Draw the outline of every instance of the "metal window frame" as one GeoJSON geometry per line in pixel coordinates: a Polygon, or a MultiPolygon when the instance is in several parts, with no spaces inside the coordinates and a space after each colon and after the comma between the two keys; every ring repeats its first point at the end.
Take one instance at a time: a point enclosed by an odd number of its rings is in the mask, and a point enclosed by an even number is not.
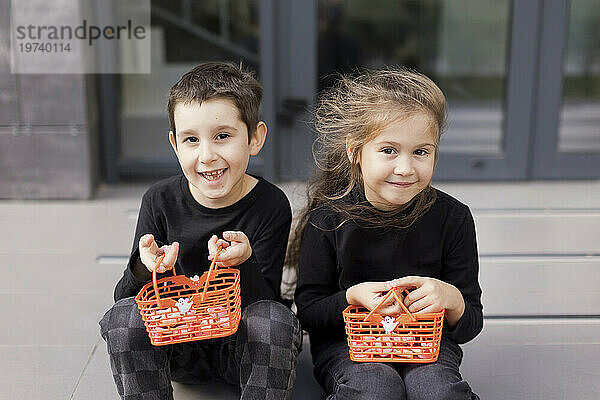
{"type": "MultiPolygon", "coordinates": [[[[475,181],[553,179],[597,179],[600,175],[600,153],[557,153],[559,134],[559,116],[562,99],[563,69],[567,40],[570,0],[513,0],[511,7],[509,51],[506,79],[505,114],[503,125],[503,151],[501,156],[469,154],[442,154],[435,175],[435,181],[475,181]]],[[[259,0],[260,37],[260,78],[264,88],[262,116],[269,126],[268,138],[261,152],[261,157],[251,161],[250,169],[273,181],[302,175],[297,167],[302,154],[291,132],[277,125],[281,99],[286,95],[290,82],[289,71],[281,71],[290,61],[282,62],[284,44],[282,34],[291,30],[284,19],[291,9],[289,4],[273,0],[259,0]],[[295,149],[291,153],[292,161],[281,151],[287,147],[295,149]]],[[[103,175],[106,182],[115,183],[124,178],[153,177],[178,172],[178,167],[154,162],[119,160],[119,83],[119,75],[98,75],[98,89],[101,120],[101,144],[103,175]]],[[[308,57],[311,64],[305,68],[316,68],[316,58],[308,57]]],[[[301,60],[293,66],[298,70],[303,68],[301,60]]],[[[316,10],[316,0],[311,0],[312,7],[316,10]]],[[[299,13],[311,18],[311,12],[299,13]]],[[[311,45],[307,39],[305,51],[311,45]]],[[[296,18],[299,10],[293,9],[296,18]]],[[[115,55],[102,55],[109,58],[115,55]]]]}
{"type": "Polygon", "coordinates": [[[598,179],[600,175],[600,152],[580,153],[558,153],[558,146],[563,83],[563,70],[567,47],[570,0],[545,0],[543,4],[539,65],[537,73],[538,77],[537,102],[535,113],[536,122],[534,136],[531,178],[536,179],[598,179]]]}
{"type": "Polygon", "coordinates": [[[505,115],[503,126],[503,147],[501,156],[468,154],[441,154],[435,175],[435,180],[454,181],[467,180],[471,181],[492,180],[528,180],[527,163],[530,152],[531,130],[533,119],[535,87],[534,83],[537,65],[537,49],[540,24],[540,12],[542,0],[517,1],[512,2],[508,62],[506,78],[505,115]]]}

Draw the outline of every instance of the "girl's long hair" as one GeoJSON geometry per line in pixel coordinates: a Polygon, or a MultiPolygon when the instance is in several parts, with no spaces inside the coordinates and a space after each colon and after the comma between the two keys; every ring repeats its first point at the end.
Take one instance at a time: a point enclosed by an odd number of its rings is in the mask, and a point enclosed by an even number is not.
{"type": "Polygon", "coordinates": [[[286,290],[288,297],[294,283],[299,259],[300,241],[311,212],[324,206],[344,216],[338,227],[351,220],[363,227],[405,228],[410,226],[420,217],[426,213],[435,201],[435,190],[429,185],[408,203],[394,210],[388,211],[379,210],[365,201],[357,203],[339,201],[356,188],[364,195],[362,176],[358,160],[363,146],[375,138],[389,123],[418,114],[426,114],[430,119],[431,128],[434,133],[436,148],[434,156],[437,164],[438,153],[437,148],[440,137],[446,126],[446,102],[443,93],[428,77],[410,70],[389,68],[384,70],[363,72],[352,76],[341,76],[338,84],[321,96],[314,113],[314,126],[318,137],[312,147],[317,172],[308,183],[306,193],[307,203],[295,220],[295,227],[289,244],[286,265],[292,277],[287,283],[290,287],[286,290]]]}

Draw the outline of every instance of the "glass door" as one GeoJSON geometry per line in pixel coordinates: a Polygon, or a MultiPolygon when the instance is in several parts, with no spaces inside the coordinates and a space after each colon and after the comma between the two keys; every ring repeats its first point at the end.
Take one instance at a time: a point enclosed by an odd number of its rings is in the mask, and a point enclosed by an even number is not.
{"type": "Polygon", "coordinates": [[[260,157],[253,160],[249,170],[276,181],[304,179],[311,174],[313,133],[310,112],[319,92],[336,82],[336,73],[395,65],[416,69],[433,78],[446,94],[449,106],[449,127],[442,137],[436,180],[504,180],[600,178],[600,36],[600,8],[595,0],[339,0],[152,0],[152,74],[115,77],[99,76],[104,129],[103,149],[107,181],[116,181],[120,177],[153,177],[178,172],[178,165],[167,142],[168,120],[165,109],[166,91],[182,73],[204,60],[240,61],[257,71],[265,90],[261,114],[270,130],[260,157]]]}
{"type": "Polygon", "coordinates": [[[315,1],[276,0],[276,14],[273,64],[275,68],[273,81],[276,87],[273,91],[274,115],[272,123],[274,150],[276,178],[281,181],[304,179],[309,176],[314,164],[311,151],[314,138],[311,127],[311,107],[315,102],[317,91],[317,10],[315,1]]]}
{"type": "MultiPolygon", "coordinates": [[[[257,0],[151,0],[151,73],[103,77],[99,86],[104,109],[109,109],[102,118],[108,136],[104,140],[105,173],[109,183],[125,178],[156,178],[173,174],[180,170],[175,156],[168,142],[169,123],[166,108],[168,90],[184,73],[203,61],[227,61],[243,64],[257,73],[259,77],[262,73],[261,36],[263,32],[260,19],[264,7],[273,7],[269,2],[257,0]]],[[[260,157],[252,159],[249,170],[254,173],[263,173],[269,152],[262,152],[260,157]]]]}
{"type": "Polygon", "coordinates": [[[546,0],[544,3],[540,55],[538,101],[536,112],[537,123],[535,132],[533,177],[545,179],[596,178],[600,177],[600,29],[600,8],[597,0],[546,0]]]}
{"type": "Polygon", "coordinates": [[[336,80],[335,72],[349,72],[362,68],[379,68],[388,65],[397,65],[417,70],[431,77],[445,93],[449,104],[449,127],[442,137],[439,163],[436,174],[437,179],[521,179],[526,177],[527,135],[533,87],[529,80],[533,77],[538,1],[514,2],[507,0],[396,0],[352,1],[318,0],[318,61],[319,89],[325,89],[336,80]]]}

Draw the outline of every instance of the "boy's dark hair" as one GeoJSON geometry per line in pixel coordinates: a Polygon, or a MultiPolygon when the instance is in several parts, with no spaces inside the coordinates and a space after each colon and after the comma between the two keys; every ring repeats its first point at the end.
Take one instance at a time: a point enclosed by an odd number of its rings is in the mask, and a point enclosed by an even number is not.
{"type": "Polygon", "coordinates": [[[248,141],[252,137],[259,121],[259,110],[263,92],[263,88],[255,78],[253,72],[244,70],[241,64],[237,66],[231,63],[221,62],[207,62],[197,66],[185,74],[181,78],[169,91],[167,108],[169,116],[171,131],[176,134],[174,115],[175,106],[179,103],[189,103],[195,101],[199,103],[210,99],[221,98],[232,100],[238,110],[240,119],[244,122],[248,129],[248,141]]]}

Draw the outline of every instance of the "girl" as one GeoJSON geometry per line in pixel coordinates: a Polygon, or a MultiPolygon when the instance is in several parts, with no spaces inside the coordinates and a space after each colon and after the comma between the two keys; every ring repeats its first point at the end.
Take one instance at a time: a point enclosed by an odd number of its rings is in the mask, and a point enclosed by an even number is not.
{"type": "MultiPolygon", "coordinates": [[[[309,332],[316,377],[331,399],[406,399],[411,400],[480,399],[458,373],[463,351],[458,345],[472,339],[481,331],[483,322],[480,286],[478,282],[478,256],[473,218],[468,207],[447,194],[431,187],[431,181],[437,159],[440,136],[445,126],[446,106],[444,95],[432,81],[423,75],[405,70],[388,69],[355,77],[342,77],[340,84],[322,98],[315,112],[315,125],[319,135],[315,155],[319,172],[309,185],[307,206],[302,212],[290,250],[291,261],[298,263],[298,283],[295,295],[299,318],[304,329],[309,332]],[[446,310],[439,360],[431,364],[379,363],[358,363],[350,360],[341,312],[351,303],[373,309],[392,287],[414,289],[402,300],[411,312],[424,313],[446,310]]],[[[379,311],[386,315],[400,314],[401,308],[392,295],[379,311]]]]}

